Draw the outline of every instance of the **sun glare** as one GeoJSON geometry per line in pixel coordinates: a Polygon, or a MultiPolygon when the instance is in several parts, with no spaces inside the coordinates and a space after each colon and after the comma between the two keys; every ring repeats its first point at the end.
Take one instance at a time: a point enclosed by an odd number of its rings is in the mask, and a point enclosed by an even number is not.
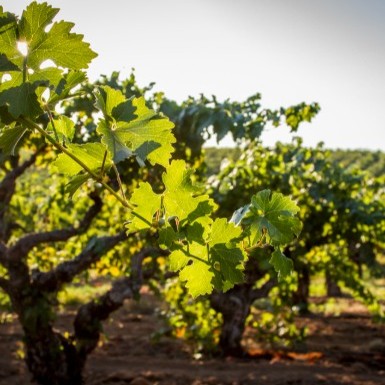
{"type": "Polygon", "coordinates": [[[23,56],[27,56],[28,52],[28,44],[25,42],[20,42],[20,41],[17,43],[17,47],[19,51],[23,56]]]}

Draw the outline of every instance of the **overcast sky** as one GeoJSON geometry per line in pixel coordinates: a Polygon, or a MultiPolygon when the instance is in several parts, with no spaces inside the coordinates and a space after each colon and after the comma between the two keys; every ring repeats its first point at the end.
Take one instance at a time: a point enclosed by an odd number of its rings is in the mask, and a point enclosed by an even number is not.
{"type": "MultiPolygon", "coordinates": [[[[262,93],[263,106],[271,108],[302,102],[319,102],[322,110],[312,124],[303,126],[299,133],[304,137],[306,145],[313,145],[322,140],[327,147],[385,149],[385,122],[383,116],[385,112],[385,0],[160,0],[49,0],[49,4],[62,9],[57,18],[75,22],[75,31],[81,33],[99,55],[92,63],[88,72],[91,79],[96,79],[99,74],[109,74],[116,69],[127,75],[133,66],[140,84],[145,85],[152,81],[157,83],[156,90],[163,90],[167,97],[181,101],[189,95],[196,96],[201,93],[217,95],[219,99],[241,100],[257,92],[262,93]]],[[[271,130],[264,135],[265,143],[270,144],[276,140],[289,140],[288,130],[279,128],[271,130]]],[[[4,9],[19,14],[30,1],[22,0],[1,0],[4,9]]]]}

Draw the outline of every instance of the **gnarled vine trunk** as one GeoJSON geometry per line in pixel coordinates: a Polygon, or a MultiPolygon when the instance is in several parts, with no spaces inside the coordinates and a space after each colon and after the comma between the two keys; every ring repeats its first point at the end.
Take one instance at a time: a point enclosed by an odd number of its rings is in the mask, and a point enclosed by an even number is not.
{"type": "Polygon", "coordinates": [[[226,356],[244,356],[244,351],[241,343],[246,323],[246,319],[250,313],[251,304],[252,304],[251,292],[252,286],[244,284],[246,285],[239,285],[225,293],[221,293],[217,292],[211,295],[210,300],[211,304],[214,309],[222,314],[223,320],[219,342],[219,346],[222,354],[226,356]]]}
{"type": "Polygon", "coordinates": [[[276,283],[276,279],[270,279],[259,288],[254,287],[255,283],[265,275],[265,271],[260,270],[258,259],[253,257],[248,260],[245,270],[245,283],[236,285],[230,290],[226,292],[214,292],[210,297],[210,301],[211,305],[214,309],[222,314],[223,320],[219,343],[219,347],[222,355],[229,356],[245,356],[246,354],[242,346],[242,340],[247,318],[249,316],[253,302],[258,299],[266,297],[271,289],[276,283]]]}

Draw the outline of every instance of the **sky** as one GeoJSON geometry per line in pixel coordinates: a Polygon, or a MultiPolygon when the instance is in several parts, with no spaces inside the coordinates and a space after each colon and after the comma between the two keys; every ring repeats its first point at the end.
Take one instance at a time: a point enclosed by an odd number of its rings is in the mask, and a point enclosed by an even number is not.
{"type": "MultiPolygon", "coordinates": [[[[164,91],[167,97],[178,101],[201,94],[216,95],[219,100],[230,99],[240,101],[257,92],[262,93],[262,107],[275,108],[303,102],[319,102],[321,111],[311,124],[304,124],[297,133],[304,138],[304,145],[314,146],[321,141],[329,148],[359,148],[385,151],[385,6],[385,0],[161,0],[49,0],[48,3],[62,10],[56,19],[75,22],[74,31],[82,34],[99,56],[91,63],[88,73],[91,80],[116,70],[124,77],[134,68],[139,84],[143,86],[155,81],[155,91],[164,91]]],[[[269,128],[262,137],[264,143],[270,145],[277,141],[290,141],[288,128],[269,128]]],[[[1,0],[4,10],[20,14],[30,1],[24,0],[1,0]]]]}

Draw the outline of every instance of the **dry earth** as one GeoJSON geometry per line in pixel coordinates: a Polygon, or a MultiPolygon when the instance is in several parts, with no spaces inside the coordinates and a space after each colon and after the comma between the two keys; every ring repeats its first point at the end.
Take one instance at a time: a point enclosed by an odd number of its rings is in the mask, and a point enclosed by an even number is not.
{"type": "MultiPolygon", "coordinates": [[[[105,328],[107,336],[103,343],[89,359],[86,370],[87,385],[250,385],[258,384],[275,385],[314,385],[321,384],[372,385],[385,384],[385,326],[373,323],[362,307],[356,305],[352,302],[349,312],[336,317],[314,316],[298,319],[298,322],[308,326],[310,334],[306,342],[306,349],[300,352],[288,352],[254,351],[255,357],[247,359],[214,359],[196,360],[191,357],[190,348],[181,341],[166,337],[155,343],[151,337],[161,326],[161,322],[153,312],[153,299],[149,295],[143,299],[141,306],[129,304],[115,314],[114,319],[107,323],[105,328]]],[[[0,385],[27,385],[31,383],[23,362],[17,358],[17,351],[20,350],[21,331],[17,323],[0,324],[0,385]]],[[[68,312],[59,317],[58,328],[65,329],[72,318],[72,313],[68,312]]]]}

